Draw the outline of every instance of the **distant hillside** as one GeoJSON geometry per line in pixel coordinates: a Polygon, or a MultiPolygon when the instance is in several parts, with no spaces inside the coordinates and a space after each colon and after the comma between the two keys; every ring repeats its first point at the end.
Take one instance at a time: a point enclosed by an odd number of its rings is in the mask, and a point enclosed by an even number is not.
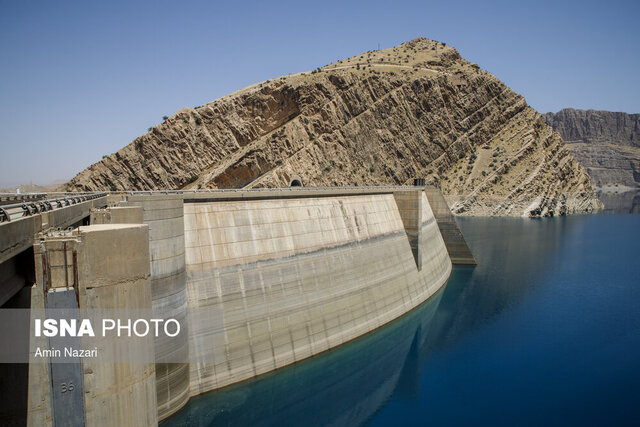
{"type": "Polygon", "coordinates": [[[452,210],[458,215],[553,215],[575,212],[588,212],[600,206],[586,172],[570,153],[560,137],[527,102],[492,75],[460,57],[455,49],[442,43],[419,38],[390,49],[369,52],[308,72],[285,76],[251,86],[199,107],[183,109],[118,151],[80,173],[64,186],[65,190],[95,190],[286,187],[296,178],[305,186],[410,184],[415,177],[423,177],[430,183],[439,185],[453,203],[452,210]]]}
{"type": "Polygon", "coordinates": [[[556,113],[548,113],[544,115],[547,122],[560,133],[574,155],[587,169],[592,178],[592,182],[598,187],[603,187],[615,185],[635,188],[640,187],[640,114],[630,114],[618,112],[587,110],[564,109],[556,113]]]}
{"type": "Polygon", "coordinates": [[[64,184],[66,182],[63,180],[58,180],[47,185],[23,184],[18,186],[8,187],[0,189],[0,193],[15,193],[18,188],[22,194],[27,193],[38,193],[49,192],[53,191],[58,187],[64,184]]]}

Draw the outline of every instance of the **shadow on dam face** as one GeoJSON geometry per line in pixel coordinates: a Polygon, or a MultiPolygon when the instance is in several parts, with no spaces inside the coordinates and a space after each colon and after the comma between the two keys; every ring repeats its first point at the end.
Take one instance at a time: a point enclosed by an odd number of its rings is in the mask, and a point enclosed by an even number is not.
{"type": "Polygon", "coordinates": [[[420,365],[421,350],[426,346],[432,319],[437,310],[446,286],[444,286],[427,301],[407,314],[373,332],[346,344],[278,371],[193,398],[185,408],[160,424],[166,426],[241,425],[263,426],[296,424],[308,426],[339,425],[359,425],[365,421],[395,393],[411,396],[419,384],[415,381],[420,365]]]}

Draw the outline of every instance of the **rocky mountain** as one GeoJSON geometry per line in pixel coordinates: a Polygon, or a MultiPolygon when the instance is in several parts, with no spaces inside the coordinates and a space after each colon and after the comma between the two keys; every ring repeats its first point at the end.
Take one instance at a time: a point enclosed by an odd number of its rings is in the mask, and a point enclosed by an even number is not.
{"type": "Polygon", "coordinates": [[[546,122],[561,134],[575,158],[585,166],[591,176],[593,182],[597,187],[604,188],[613,186],[620,187],[640,188],[640,114],[630,114],[618,112],[587,110],[564,109],[556,113],[548,113],[544,115],[546,122]]]}
{"type": "Polygon", "coordinates": [[[367,52],[308,72],[289,75],[254,85],[196,108],[184,108],[119,151],[84,170],[64,186],[64,190],[102,190],[284,187],[296,180],[305,186],[320,186],[410,184],[415,177],[424,177],[428,183],[439,185],[448,197],[454,213],[464,215],[551,215],[590,211],[601,207],[586,172],[572,156],[560,137],[524,99],[477,65],[464,60],[455,49],[442,43],[419,38],[389,49],[367,52]]]}

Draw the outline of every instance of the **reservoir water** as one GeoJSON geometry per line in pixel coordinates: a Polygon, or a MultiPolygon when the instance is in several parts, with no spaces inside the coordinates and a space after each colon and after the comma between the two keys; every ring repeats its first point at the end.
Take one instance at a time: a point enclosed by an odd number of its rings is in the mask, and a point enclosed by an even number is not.
{"type": "Polygon", "coordinates": [[[265,376],[190,399],[188,406],[161,424],[169,426],[343,425],[347,426],[446,425],[638,425],[640,418],[640,216],[615,214],[536,219],[504,218],[458,218],[458,222],[479,264],[474,267],[455,267],[448,284],[425,304],[379,330],[334,350],[265,376]]]}

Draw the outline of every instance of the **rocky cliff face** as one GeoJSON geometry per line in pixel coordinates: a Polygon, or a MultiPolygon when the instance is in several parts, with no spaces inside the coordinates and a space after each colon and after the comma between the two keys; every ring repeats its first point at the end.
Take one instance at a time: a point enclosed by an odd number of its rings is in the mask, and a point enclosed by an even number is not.
{"type": "Polygon", "coordinates": [[[439,185],[448,196],[454,213],[470,215],[549,215],[590,211],[600,207],[586,172],[574,159],[560,138],[524,100],[493,76],[461,58],[455,49],[440,43],[420,38],[390,49],[365,53],[324,67],[313,72],[290,75],[257,84],[194,109],[184,109],[116,153],[91,166],[65,185],[64,190],[99,190],[281,187],[289,185],[294,178],[309,186],[409,184],[416,177],[425,177],[428,183],[439,185]]]}
{"type": "Polygon", "coordinates": [[[591,176],[593,183],[598,187],[604,188],[612,186],[640,188],[640,114],[630,114],[615,112],[587,110],[564,109],[556,113],[548,113],[544,115],[546,122],[561,134],[575,158],[585,166],[591,176]]]}

